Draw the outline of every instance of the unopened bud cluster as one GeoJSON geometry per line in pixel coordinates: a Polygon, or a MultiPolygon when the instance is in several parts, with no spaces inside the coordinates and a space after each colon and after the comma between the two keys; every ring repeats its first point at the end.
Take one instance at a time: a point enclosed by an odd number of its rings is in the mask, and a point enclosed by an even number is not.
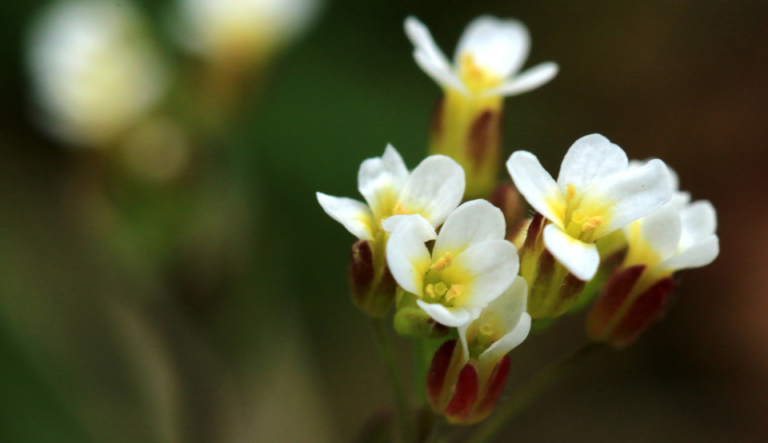
{"type": "Polygon", "coordinates": [[[426,379],[427,398],[433,410],[454,424],[474,424],[489,416],[502,392],[512,362],[507,354],[525,340],[535,319],[550,321],[585,306],[595,298],[586,322],[589,339],[619,348],[631,343],[662,315],[673,289],[672,274],[678,270],[706,265],[718,255],[715,211],[707,201],[690,203],[688,194],[678,191],[677,176],[660,159],[631,163],[623,149],[597,133],[579,138],[564,155],[557,180],[544,169],[535,155],[524,150],[512,153],[505,165],[513,184],[498,181],[501,150],[501,118],[503,97],[534,89],[556,76],[557,64],[545,63],[519,74],[530,44],[526,29],[520,22],[483,16],[472,22],[462,37],[452,64],[440,51],[426,27],[413,17],[405,21],[406,34],[415,46],[414,57],[418,65],[442,87],[444,95],[435,115],[430,136],[430,156],[409,173],[396,149],[388,145],[382,157],[364,161],[358,174],[358,188],[367,203],[317,193],[321,207],[359,239],[353,248],[350,276],[353,302],[372,317],[383,317],[394,304],[394,329],[401,335],[427,339],[449,338],[435,351],[426,379]],[[522,197],[535,211],[532,219],[523,218],[522,197]]]}

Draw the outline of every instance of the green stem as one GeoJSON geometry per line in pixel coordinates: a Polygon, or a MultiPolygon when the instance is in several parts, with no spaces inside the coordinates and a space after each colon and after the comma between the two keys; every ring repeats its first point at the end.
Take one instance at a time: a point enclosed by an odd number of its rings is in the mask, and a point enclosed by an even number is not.
{"type": "Polygon", "coordinates": [[[413,443],[413,434],[409,410],[408,399],[398,372],[397,366],[393,350],[390,342],[387,336],[384,320],[373,318],[371,319],[374,334],[381,359],[385,366],[391,387],[392,395],[396,410],[397,423],[400,433],[402,443],[413,443]]]}
{"type": "Polygon", "coordinates": [[[510,400],[484,423],[479,428],[465,443],[487,443],[507,425],[509,421],[526,407],[549,385],[558,379],[563,372],[592,351],[601,345],[591,342],[584,345],[559,363],[542,370],[516,393],[510,400]]]}
{"type": "Polygon", "coordinates": [[[444,419],[440,416],[434,418],[434,421],[432,427],[425,443],[444,443],[444,436],[446,428],[447,428],[444,419]]]}

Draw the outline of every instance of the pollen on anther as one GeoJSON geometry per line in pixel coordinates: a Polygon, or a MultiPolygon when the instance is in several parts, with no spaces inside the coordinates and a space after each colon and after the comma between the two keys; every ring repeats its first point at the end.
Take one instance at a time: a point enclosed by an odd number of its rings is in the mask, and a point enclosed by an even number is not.
{"type": "Polygon", "coordinates": [[[395,206],[393,212],[394,215],[406,215],[406,211],[401,202],[398,202],[395,206]]]}
{"type": "Polygon", "coordinates": [[[441,272],[451,265],[452,261],[452,256],[449,252],[444,255],[439,259],[431,266],[430,270],[437,272],[441,272]]]}
{"type": "Polygon", "coordinates": [[[582,226],[582,231],[586,231],[589,230],[594,229],[599,226],[602,222],[602,217],[598,216],[592,216],[594,217],[589,217],[584,223],[582,226]]]}
{"type": "Polygon", "coordinates": [[[567,190],[565,198],[567,200],[565,201],[569,201],[576,197],[576,190],[575,186],[571,184],[567,184],[567,190]]]}
{"type": "Polygon", "coordinates": [[[453,284],[448,291],[445,296],[446,301],[450,301],[454,298],[459,297],[464,291],[466,289],[464,285],[457,284],[453,284]]]}

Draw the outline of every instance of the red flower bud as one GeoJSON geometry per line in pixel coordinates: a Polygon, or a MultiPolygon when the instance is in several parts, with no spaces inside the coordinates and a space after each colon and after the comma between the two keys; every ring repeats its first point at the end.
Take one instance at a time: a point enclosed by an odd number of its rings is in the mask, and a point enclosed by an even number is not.
{"type": "Polygon", "coordinates": [[[394,279],[385,263],[376,264],[370,242],[363,240],[358,240],[353,244],[350,255],[350,264],[348,272],[351,298],[354,304],[370,316],[379,318],[386,315],[393,303],[397,286],[394,279]]]}
{"type": "Polygon", "coordinates": [[[616,348],[622,348],[632,343],[656,321],[663,315],[664,309],[673,289],[673,282],[671,277],[662,278],[638,293],[639,284],[646,269],[644,264],[616,270],[607,281],[600,295],[593,306],[587,318],[587,332],[592,340],[605,343],[616,348]]]}

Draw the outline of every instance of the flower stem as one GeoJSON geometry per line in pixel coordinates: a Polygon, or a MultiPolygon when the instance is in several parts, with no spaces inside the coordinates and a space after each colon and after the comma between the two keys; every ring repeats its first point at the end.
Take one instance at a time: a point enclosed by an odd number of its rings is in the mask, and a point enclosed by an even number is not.
{"type": "Polygon", "coordinates": [[[393,350],[387,334],[383,319],[372,318],[371,321],[374,334],[381,359],[384,364],[391,387],[393,400],[395,404],[397,424],[400,432],[400,441],[403,443],[413,443],[413,438],[412,425],[409,410],[408,399],[398,371],[396,362],[393,350]]]}
{"type": "Polygon", "coordinates": [[[601,345],[591,342],[581,347],[560,362],[542,370],[526,384],[506,403],[500,408],[470,436],[466,443],[489,443],[494,436],[504,429],[508,422],[526,407],[548,386],[557,380],[565,370],[600,346],[601,345]]]}

